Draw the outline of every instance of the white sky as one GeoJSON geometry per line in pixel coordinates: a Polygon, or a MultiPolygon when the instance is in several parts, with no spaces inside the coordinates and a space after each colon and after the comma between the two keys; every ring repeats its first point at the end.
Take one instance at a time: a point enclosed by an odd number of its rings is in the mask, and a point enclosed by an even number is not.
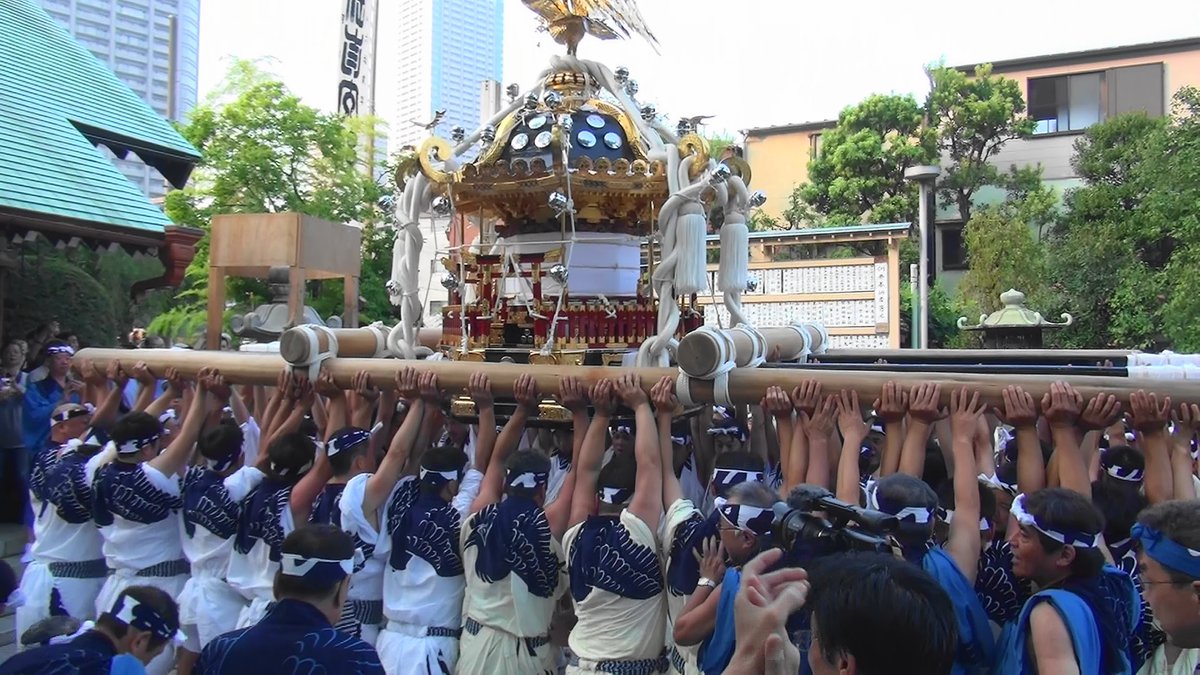
{"type": "MultiPolygon", "coordinates": [[[[893,0],[843,0],[831,2],[802,2],[798,0],[641,0],[640,11],[661,44],[658,55],[642,40],[602,42],[588,37],[580,46],[581,57],[629,67],[640,86],[639,99],[673,118],[711,113],[708,131],[732,133],[748,127],[835,118],[840,109],[873,93],[925,91],[923,64],[941,59],[953,65],[1180,38],[1200,35],[1200,0],[1094,0],[1090,3],[1037,0],[930,0],[924,3],[900,3],[893,0]]],[[[268,68],[307,103],[328,111],[335,107],[341,0],[202,0],[199,88],[202,96],[219,82],[226,68],[226,56],[272,59],[268,68]]],[[[547,56],[565,50],[536,29],[536,17],[518,0],[505,0],[504,84],[519,81],[524,87],[545,67],[547,56]]],[[[396,44],[391,26],[401,0],[381,0],[376,112],[386,118],[393,111],[396,44]]]]}

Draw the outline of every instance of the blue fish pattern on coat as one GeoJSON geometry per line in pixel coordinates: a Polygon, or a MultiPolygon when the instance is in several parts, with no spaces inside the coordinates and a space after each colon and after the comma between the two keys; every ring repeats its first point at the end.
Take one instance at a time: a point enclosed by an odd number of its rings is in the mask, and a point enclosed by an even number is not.
{"type": "Polygon", "coordinates": [[[116,652],[112,642],[101,633],[93,630],[84,633],[68,642],[37,647],[18,653],[0,665],[0,675],[109,675],[116,652]]]}
{"type": "MultiPolygon", "coordinates": [[[[330,483],[319,493],[313,504],[310,514],[309,522],[315,524],[331,524],[341,527],[341,520],[340,499],[346,487],[345,483],[330,483]]],[[[355,565],[354,573],[361,571],[365,565],[365,561],[373,556],[375,546],[364,542],[356,532],[352,537],[357,548],[361,549],[363,556],[363,562],[355,565]]]]}
{"type": "Polygon", "coordinates": [[[693,553],[700,551],[704,541],[717,534],[720,515],[715,509],[707,519],[700,511],[693,511],[685,521],[676,526],[671,543],[666,574],[666,585],[669,592],[676,596],[689,595],[693,593],[700,577],[700,564],[693,553]]]}
{"type": "Polygon", "coordinates": [[[640,600],[650,598],[663,591],[663,576],[656,549],[634,542],[626,527],[615,516],[590,516],[584,523],[574,541],[568,556],[571,592],[577,602],[586,598],[594,587],[627,598],[640,600]]]}
{"type": "Polygon", "coordinates": [[[419,481],[411,480],[402,484],[397,488],[389,505],[387,518],[392,548],[388,564],[395,570],[405,570],[411,557],[415,556],[424,560],[442,577],[455,577],[464,573],[459,543],[461,522],[458,511],[448,502],[436,495],[421,491],[419,481]]]}
{"type": "Polygon", "coordinates": [[[475,568],[478,576],[487,583],[494,583],[507,577],[510,572],[523,580],[533,595],[546,598],[552,595],[557,586],[562,563],[552,550],[550,526],[543,509],[526,497],[510,496],[501,502],[492,504],[482,509],[474,516],[474,526],[466,543],[466,547],[476,547],[478,552],[475,568]]]}
{"type": "Polygon", "coordinates": [[[198,467],[189,467],[185,475],[183,485],[183,518],[186,535],[194,537],[196,525],[203,527],[216,536],[222,539],[228,539],[236,534],[240,513],[240,507],[230,496],[222,476],[211,469],[198,467]]]}
{"type": "Polygon", "coordinates": [[[141,465],[113,462],[98,470],[93,488],[93,518],[100,527],[113,525],[115,515],[140,524],[150,524],[160,522],[182,507],[181,496],[168,493],[155,486],[146,475],[141,465]]]}
{"type": "Polygon", "coordinates": [[[285,536],[282,520],[284,511],[290,508],[291,484],[268,478],[263,480],[242,502],[234,542],[234,550],[241,554],[248,554],[256,541],[264,541],[270,549],[269,559],[273,562],[279,562],[281,558],[280,547],[285,536]]]}
{"type": "Polygon", "coordinates": [[[1026,601],[1031,596],[1031,589],[1028,583],[1017,578],[1012,570],[1012,552],[1008,543],[1002,540],[994,540],[984,550],[978,563],[975,591],[989,619],[1000,625],[1005,625],[1017,619],[1026,601]]]}

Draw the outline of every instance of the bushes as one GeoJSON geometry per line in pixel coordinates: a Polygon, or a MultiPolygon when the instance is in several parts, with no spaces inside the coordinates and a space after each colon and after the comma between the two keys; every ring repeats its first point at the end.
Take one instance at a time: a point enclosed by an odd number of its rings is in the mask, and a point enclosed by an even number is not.
{"type": "Polygon", "coordinates": [[[23,336],[41,324],[54,320],[59,322],[63,330],[76,332],[83,345],[108,347],[117,345],[119,330],[113,302],[105,288],[79,266],[59,257],[46,255],[26,258],[15,277],[10,278],[5,300],[5,331],[10,336],[23,336]]]}

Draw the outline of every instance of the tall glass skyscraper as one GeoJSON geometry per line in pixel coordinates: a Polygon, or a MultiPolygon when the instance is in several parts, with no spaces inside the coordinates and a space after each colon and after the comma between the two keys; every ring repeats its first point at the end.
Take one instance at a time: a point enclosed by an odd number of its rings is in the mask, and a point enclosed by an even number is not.
{"type": "Polygon", "coordinates": [[[452,127],[458,125],[470,131],[480,126],[480,84],[486,80],[499,80],[502,74],[503,0],[405,0],[400,3],[398,34],[398,75],[395,92],[396,110],[389,126],[390,151],[394,152],[406,145],[418,145],[430,133],[410,122],[428,123],[437,110],[444,109],[446,113],[436,132],[447,138],[452,127]]]}
{"type": "MultiPolygon", "coordinates": [[[[110,67],[120,79],[144,99],[159,113],[172,120],[181,120],[197,103],[200,0],[41,0],[43,7],[99,59],[110,67]]],[[[151,198],[162,196],[166,190],[163,179],[157,172],[131,156],[124,160],[115,160],[122,172],[151,198]]]]}

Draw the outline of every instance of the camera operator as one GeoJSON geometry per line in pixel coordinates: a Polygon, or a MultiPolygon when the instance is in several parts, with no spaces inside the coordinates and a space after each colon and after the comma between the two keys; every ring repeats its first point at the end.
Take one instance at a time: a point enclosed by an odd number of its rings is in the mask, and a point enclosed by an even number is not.
{"type": "Polygon", "coordinates": [[[728,663],[735,646],[733,603],[740,579],[740,567],[760,552],[771,540],[775,495],[765,484],[747,481],[730,488],[728,499],[719,501],[716,508],[720,516],[719,545],[707,544],[701,568],[703,574],[681,615],[675,620],[674,637],[677,644],[686,646],[700,643],[699,666],[703,672],[721,672],[728,663]],[[733,566],[725,567],[725,556],[733,566]]]}
{"type": "Polygon", "coordinates": [[[931,576],[915,566],[881,553],[848,553],[827,557],[809,572],[791,567],[767,573],[782,556],[777,548],[757,556],[743,567],[740,587],[734,602],[738,644],[725,675],[790,675],[799,671],[800,654],[787,640],[785,625],[788,616],[803,608],[811,610],[813,638],[806,662],[814,675],[942,675],[950,673],[956,658],[957,624],[949,596],[931,576]]]}
{"type": "MultiPolygon", "coordinates": [[[[952,393],[949,411],[953,441],[955,513],[944,549],[936,545],[933,538],[938,499],[934,490],[919,478],[901,472],[883,477],[867,489],[867,507],[896,517],[899,522],[895,537],[906,560],[921,567],[933,577],[951,597],[957,621],[958,647],[954,672],[971,672],[987,666],[994,659],[995,643],[986,614],[974,590],[974,582],[981,550],[979,527],[980,515],[979,492],[974,454],[974,438],[983,409],[978,393],[970,394],[965,388],[952,393]]],[[[844,440],[838,476],[838,497],[846,501],[856,501],[859,489],[856,461],[861,444],[869,430],[863,418],[856,392],[842,391],[838,421],[844,440]]],[[[903,450],[907,454],[923,447],[932,423],[947,414],[940,407],[940,387],[924,383],[912,390],[909,414],[913,421],[903,450]]],[[[902,469],[908,464],[903,456],[899,465],[902,469]]]]}

